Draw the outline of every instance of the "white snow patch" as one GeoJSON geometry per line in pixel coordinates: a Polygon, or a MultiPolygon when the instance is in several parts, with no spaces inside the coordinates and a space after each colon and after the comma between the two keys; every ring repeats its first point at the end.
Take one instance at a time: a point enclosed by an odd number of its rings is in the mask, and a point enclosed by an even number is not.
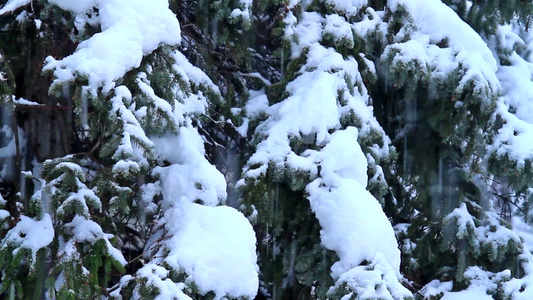
{"type": "Polygon", "coordinates": [[[96,34],[81,43],[73,54],[60,60],[48,56],[44,70],[52,70],[56,78],[52,86],[73,80],[78,74],[87,76],[90,86],[95,89],[100,86],[104,86],[104,92],[114,87],[114,81],[120,78],[128,71],[139,66],[144,55],[149,54],[162,44],[175,45],[180,42],[180,29],[177,19],[168,7],[168,0],[154,0],[150,1],[136,0],[87,0],[74,2],[69,0],[52,0],[51,2],[66,10],[70,11],[81,16],[89,9],[96,7],[99,12],[99,21],[102,32],[96,34]]]}
{"type": "Polygon", "coordinates": [[[0,15],[4,15],[5,14],[10,13],[21,7],[26,5],[32,2],[32,0],[9,0],[0,10],[0,15]]]}
{"type": "Polygon", "coordinates": [[[255,234],[248,220],[239,212],[227,206],[211,207],[191,203],[187,203],[167,211],[164,218],[178,220],[174,222],[167,222],[167,230],[174,234],[168,245],[170,252],[164,260],[175,268],[184,270],[198,287],[201,294],[213,291],[216,295],[215,299],[226,297],[244,297],[254,298],[258,288],[258,268],[256,262],[255,234]]]}
{"type": "Polygon", "coordinates": [[[474,285],[475,286],[471,286],[466,290],[455,292],[449,292],[445,293],[441,300],[493,300],[493,297],[487,294],[485,289],[484,288],[480,286],[474,285]]]}
{"type": "Polygon", "coordinates": [[[47,214],[43,214],[41,220],[36,220],[23,215],[20,216],[20,221],[10,230],[9,230],[4,239],[3,248],[7,246],[14,246],[13,254],[17,253],[22,249],[27,249],[31,251],[32,255],[32,263],[36,262],[36,255],[39,250],[48,246],[54,240],[54,230],[51,217],[47,214]]]}

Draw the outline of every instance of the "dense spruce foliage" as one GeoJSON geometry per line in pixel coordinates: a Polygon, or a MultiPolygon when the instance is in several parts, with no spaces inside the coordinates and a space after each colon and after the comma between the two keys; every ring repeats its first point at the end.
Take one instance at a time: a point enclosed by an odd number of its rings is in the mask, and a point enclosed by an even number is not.
{"type": "Polygon", "coordinates": [[[533,43],[531,17],[533,2],[526,0],[35,0],[0,0],[0,299],[382,299],[533,299],[533,238],[533,43]]]}

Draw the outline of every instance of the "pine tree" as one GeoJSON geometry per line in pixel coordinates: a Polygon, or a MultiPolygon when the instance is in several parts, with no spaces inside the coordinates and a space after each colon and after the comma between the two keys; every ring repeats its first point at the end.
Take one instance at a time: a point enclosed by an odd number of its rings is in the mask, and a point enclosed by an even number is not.
{"type": "Polygon", "coordinates": [[[273,299],[305,297],[311,299],[357,299],[361,298],[402,299],[412,297],[401,284],[399,273],[399,254],[392,229],[377,200],[365,190],[366,186],[380,199],[387,187],[380,164],[392,159],[395,150],[389,148],[389,141],[381,127],[373,116],[365,80],[373,81],[373,64],[361,52],[362,45],[356,30],[363,6],[353,3],[348,4],[340,1],[301,2],[287,4],[282,22],[281,79],[264,91],[254,92],[245,107],[246,117],[261,120],[254,129],[255,148],[244,169],[244,180],[239,183],[244,190],[243,201],[258,211],[257,228],[260,244],[260,267],[268,296],[273,299]],[[380,242],[373,240],[371,236],[381,236],[380,242]],[[364,215],[372,215],[374,219],[366,219],[364,215]]]}
{"type": "Polygon", "coordinates": [[[400,122],[388,124],[387,130],[400,150],[397,173],[391,174],[398,185],[391,196],[394,200],[403,198],[401,211],[393,213],[399,222],[410,223],[397,226],[402,245],[405,275],[419,284],[428,284],[422,291],[425,297],[440,296],[447,290],[481,290],[497,299],[512,297],[518,291],[505,288],[509,282],[520,281],[531,262],[520,238],[494,210],[492,203],[495,199],[491,184],[502,173],[490,160],[490,144],[499,129],[496,119],[501,106],[499,64],[486,44],[502,23],[514,20],[511,6],[505,6],[501,11],[494,0],[466,7],[468,3],[459,1],[452,5],[479,33],[468,26],[450,9],[438,1],[429,1],[424,4],[399,0],[392,8],[392,17],[388,24],[409,25],[409,30],[397,26],[392,33],[394,43],[384,48],[382,56],[385,78],[380,91],[387,91],[375,99],[386,99],[383,104],[384,110],[394,114],[385,116],[390,121],[398,113],[400,122]],[[428,23],[426,15],[433,15],[433,22],[428,23]],[[485,8],[493,13],[483,14],[485,8]],[[432,24],[448,24],[439,27],[432,24]]]}
{"type": "MultiPolygon", "coordinates": [[[[252,298],[257,289],[255,238],[247,219],[233,209],[222,206],[226,196],[224,177],[206,160],[204,146],[198,130],[209,103],[217,101],[221,92],[202,71],[194,67],[179,50],[180,34],[179,23],[165,1],[89,1],[74,5],[68,1],[18,2],[10,1],[2,9],[11,18],[9,25],[17,29],[17,21],[30,27],[37,23],[37,33],[43,40],[64,38],[69,46],[55,53],[43,43],[37,52],[45,56],[35,66],[37,74],[28,74],[16,59],[7,69],[45,85],[44,99],[35,94],[31,101],[22,98],[20,93],[6,99],[13,104],[32,104],[38,109],[55,109],[55,101],[74,106],[71,125],[77,141],[67,140],[73,136],[61,137],[80,148],[64,149],[65,155],[46,160],[36,180],[41,178],[30,201],[22,195],[12,197],[19,216],[10,211],[2,218],[9,221],[2,235],[2,265],[6,268],[2,280],[2,292],[11,297],[63,299],[86,299],[104,296],[116,298],[185,298],[211,294],[217,297],[252,298]],[[116,246],[140,255],[127,262],[116,246]],[[243,268],[228,274],[235,263],[244,264],[243,268]],[[33,295],[26,295],[29,285],[34,285],[33,295]],[[195,240],[199,234],[203,237],[203,243],[195,240]]],[[[25,172],[31,181],[33,173],[25,172]]]]}
{"type": "Polygon", "coordinates": [[[450,299],[460,296],[493,299],[531,299],[532,258],[523,240],[509,224],[526,227],[531,223],[532,179],[530,95],[532,72],[530,13],[533,7],[529,1],[351,0],[239,0],[201,1],[92,0],[73,2],[65,0],[10,0],[0,3],[0,96],[2,107],[0,141],[0,297],[28,299],[310,299],[450,299]]]}

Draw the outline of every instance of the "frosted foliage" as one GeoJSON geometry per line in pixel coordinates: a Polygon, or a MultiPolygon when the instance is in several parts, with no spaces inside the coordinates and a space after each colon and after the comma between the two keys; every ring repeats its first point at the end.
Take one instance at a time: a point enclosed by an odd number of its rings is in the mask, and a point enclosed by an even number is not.
{"type": "Polygon", "coordinates": [[[459,239],[468,239],[471,244],[475,248],[472,250],[479,253],[481,245],[490,247],[492,255],[490,259],[495,261],[502,248],[507,248],[509,243],[513,242],[517,245],[521,244],[521,240],[517,233],[501,225],[501,220],[495,212],[488,211],[483,221],[477,226],[472,216],[469,212],[465,203],[462,203],[460,207],[455,209],[445,218],[446,222],[456,225],[456,237],[459,239]]]}
{"type": "Polygon", "coordinates": [[[439,0],[420,1],[416,0],[389,0],[388,4],[392,11],[396,11],[401,7],[405,8],[412,17],[414,27],[404,26],[395,36],[396,43],[387,46],[382,58],[393,56],[392,67],[400,68],[409,63],[416,63],[421,72],[429,75],[436,80],[444,80],[451,76],[458,76],[451,73],[458,70],[461,78],[457,84],[455,92],[460,94],[471,85],[474,93],[477,97],[484,98],[487,104],[500,91],[500,84],[496,76],[497,64],[488,46],[474,30],[467,24],[450,8],[439,0]],[[444,41],[448,45],[444,48],[436,44],[444,41]]]}
{"type": "Polygon", "coordinates": [[[173,163],[168,167],[158,167],[153,171],[162,178],[162,192],[164,199],[164,208],[173,205],[176,200],[183,202],[191,202],[199,200],[208,205],[215,206],[224,201],[226,197],[226,183],[222,174],[212,165],[205,159],[204,154],[203,141],[195,128],[190,128],[182,127],[180,131],[179,135],[174,137],[170,136],[159,139],[154,139],[159,157],[173,163]]]}
{"type": "Polygon", "coordinates": [[[8,231],[2,242],[2,248],[9,246],[14,248],[13,253],[15,255],[22,249],[26,249],[31,251],[32,259],[32,263],[35,263],[37,251],[48,246],[53,240],[55,235],[51,217],[47,214],[44,214],[40,220],[33,219],[26,216],[20,216],[20,221],[12,229],[8,231]]]}
{"type": "Polygon", "coordinates": [[[345,283],[362,299],[372,299],[379,296],[385,299],[401,299],[411,294],[398,282],[400,262],[400,254],[392,227],[377,200],[365,189],[366,183],[366,159],[357,141],[357,129],[350,127],[343,131],[338,131],[334,133],[330,142],[320,152],[311,154],[322,167],[321,177],[316,179],[308,185],[307,190],[311,207],[320,223],[321,227],[321,240],[325,247],[336,252],[341,259],[332,266],[332,277],[337,280],[336,286],[345,283]],[[359,265],[365,261],[370,262],[373,268],[359,265]],[[346,167],[346,161],[350,161],[354,165],[346,167]]]}
{"type": "Polygon", "coordinates": [[[533,257],[529,251],[524,251],[519,257],[521,264],[525,272],[525,276],[521,278],[513,278],[507,282],[504,283],[504,290],[506,294],[513,295],[513,300],[524,300],[533,299],[533,261],[533,257]]]}
{"type": "MultiPolygon", "coordinates": [[[[156,286],[159,290],[159,294],[153,300],[165,300],[169,299],[184,300],[190,300],[193,299],[189,297],[182,291],[186,287],[184,283],[174,283],[171,279],[167,278],[169,272],[165,269],[161,267],[157,266],[153,264],[147,264],[140,269],[137,274],[142,277],[146,279],[146,285],[151,286],[156,286]]],[[[137,286],[134,291],[133,295],[132,300],[139,300],[143,299],[139,291],[140,286],[137,286]]]]}
{"type": "Polygon", "coordinates": [[[370,265],[354,267],[342,274],[336,282],[336,286],[340,286],[344,284],[352,291],[341,298],[343,300],[353,299],[354,293],[357,295],[357,299],[380,299],[387,300],[400,299],[411,296],[409,292],[399,283],[394,271],[383,256],[382,253],[376,253],[372,263],[370,265]]]}
{"type": "Polygon", "coordinates": [[[358,65],[353,57],[345,58],[333,49],[324,47],[318,43],[323,27],[328,26],[323,17],[316,13],[304,12],[300,23],[288,26],[286,35],[292,34],[298,36],[298,44],[293,45],[292,49],[293,57],[299,56],[304,48],[308,49],[307,62],[301,69],[301,75],[287,85],[286,89],[290,96],[284,100],[263,110],[269,116],[266,121],[260,124],[256,130],[257,134],[267,136],[259,144],[256,151],[248,161],[248,165],[260,164],[258,168],[252,169],[245,167],[246,176],[255,177],[265,174],[268,162],[273,162],[278,167],[288,166],[292,168],[310,171],[312,175],[317,173],[316,165],[307,163],[301,156],[294,153],[290,146],[290,138],[303,139],[312,138],[317,145],[326,145],[330,138],[330,130],[341,128],[340,119],[354,112],[362,122],[361,132],[362,136],[374,129],[383,135],[383,149],[375,149],[379,156],[384,156],[388,151],[388,139],[373,115],[372,108],[368,106],[369,98],[366,89],[352,86],[347,83],[347,78],[353,83],[361,83],[362,79],[358,71],[358,65]],[[339,93],[344,101],[336,101],[339,93]]]}
{"type": "Polygon", "coordinates": [[[124,104],[132,101],[132,95],[126,86],[119,86],[114,89],[115,95],[111,100],[113,106],[110,112],[111,117],[117,115],[122,122],[123,129],[121,142],[114,155],[115,159],[126,157],[133,157],[140,161],[144,157],[143,152],[139,146],[135,145],[137,143],[142,144],[149,152],[153,147],[153,143],[146,135],[134,113],[124,104]]]}
{"type": "Polygon", "coordinates": [[[476,230],[477,239],[482,243],[490,244],[493,249],[493,252],[496,253],[498,248],[507,246],[511,241],[517,244],[521,244],[521,240],[517,233],[512,230],[500,225],[501,221],[497,213],[493,212],[487,212],[487,216],[484,221],[483,226],[478,227],[476,230]]]}
{"type": "Polygon", "coordinates": [[[482,286],[476,286],[478,285],[474,286],[471,286],[467,289],[462,291],[445,293],[441,300],[470,300],[474,299],[479,300],[493,300],[493,297],[487,294],[485,290],[482,286]]]}
{"type": "Polygon", "coordinates": [[[345,14],[349,17],[357,15],[360,9],[367,5],[368,0],[323,0],[326,4],[332,7],[337,11],[341,12],[345,14]]]}
{"type": "Polygon", "coordinates": [[[122,77],[126,72],[139,66],[144,55],[149,54],[162,44],[174,45],[180,43],[180,30],[178,21],[169,8],[167,0],[155,0],[151,1],[135,0],[86,0],[73,2],[69,0],[52,0],[51,2],[65,10],[70,11],[80,17],[86,15],[87,10],[94,8],[98,9],[97,21],[101,28],[102,32],[96,34],[87,40],[81,42],[73,54],[60,60],[48,56],[44,70],[53,70],[55,78],[53,85],[71,81],[78,75],[86,76],[90,87],[95,88],[102,86],[106,92],[114,87],[114,81],[122,77]]]}
{"type": "Polygon", "coordinates": [[[9,0],[0,10],[0,15],[4,15],[4,14],[12,12],[19,8],[28,4],[32,2],[32,0],[9,0]]]}
{"type": "MultiPolygon", "coordinates": [[[[367,5],[368,1],[366,0],[322,0],[325,4],[344,14],[348,16],[355,16],[361,8],[367,5]]],[[[300,5],[304,6],[304,7],[310,3],[310,1],[304,0],[291,0],[288,7],[291,8],[295,7],[296,5],[300,5]]]]}
{"type": "Polygon", "coordinates": [[[522,56],[517,53],[516,49],[523,49],[522,53],[528,54],[533,48],[533,35],[529,32],[520,31],[518,25],[499,26],[494,43],[505,52],[509,53],[505,58],[508,63],[499,66],[497,75],[502,84],[502,97],[498,103],[496,115],[502,119],[503,123],[492,143],[488,148],[490,152],[500,156],[506,156],[512,160],[517,162],[519,167],[523,167],[526,160],[533,159],[533,111],[533,80],[533,65],[531,56],[522,56]]]}
{"type": "MultiPolygon", "coordinates": [[[[434,280],[429,283],[421,290],[421,294],[426,298],[442,296],[441,300],[446,299],[450,300],[463,299],[468,300],[473,299],[492,300],[494,295],[502,291],[500,284],[503,282],[505,286],[511,277],[511,271],[507,269],[498,273],[486,271],[477,266],[471,266],[464,273],[465,278],[469,281],[469,286],[465,290],[452,292],[453,281],[441,282],[438,280],[434,280]]],[[[510,290],[503,290],[508,295],[510,290]]]]}
{"type": "MultiPolygon", "coordinates": [[[[173,109],[173,118],[176,124],[189,125],[191,124],[191,116],[205,113],[208,106],[208,101],[206,97],[202,92],[194,93],[187,93],[183,91],[178,87],[174,87],[174,91],[177,97],[181,101],[175,101],[173,109]]],[[[216,94],[220,94],[219,89],[202,70],[192,65],[184,55],[178,51],[174,51],[171,55],[175,62],[173,66],[173,70],[183,81],[195,83],[195,85],[202,86],[210,90],[216,94]]]]}
{"type": "Polygon", "coordinates": [[[430,43],[436,44],[447,38],[450,48],[458,52],[469,53],[470,56],[479,56],[486,65],[489,70],[496,71],[496,61],[487,45],[476,31],[466,23],[449,7],[439,0],[388,0],[388,6],[394,11],[398,10],[398,6],[403,6],[411,16],[416,26],[417,32],[424,36],[414,36],[413,38],[417,40],[422,40],[427,37],[430,43]]]}
{"type": "Polygon", "coordinates": [[[102,205],[100,200],[93,190],[88,188],[81,180],[85,180],[84,172],[80,166],[74,163],[68,162],[61,162],[54,167],[54,171],[63,171],[62,174],[53,180],[47,183],[45,188],[51,196],[57,196],[61,191],[60,185],[71,176],[73,176],[75,186],[72,192],[70,192],[66,198],[62,199],[60,204],[57,208],[56,211],[59,216],[64,215],[67,211],[75,209],[76,213],[86,218],[90,218],[89,206],[96,210],[100,210],[102,205]]]}
{"type": "Polygon", "coordinates": [[[252,8],[253,2],[253,0],[239,0],[239,8],[236,8],[232,11],[230,15],[232,18],[236,18],[240,17],[244,19],[249,21],[250,19],[250,12],[252,8]]]}
{"type": "Polygon", "coordinates": [[[171,294],[179,299],[183,296],[183,286],[179,283],[172,285],[163,273],[158,275],[148,274],[146,270],[150,268],[159,270],[162,262],[174,269],[187,275],[186,283],[193,282],[202,295],[211,291],[215,293],[215,299],[226,297],[237,298],[241,297],[254,298],[258,288],[258,267],[256,261],[255,234],[248,220],[238,210],[225,206],[216,206],[226,199],[226,183],[222,174],[206,160],[203,141],[197,130],[190,126],[183,126],[177,135],[154,138],[156,156],[172,164],[167,167],[158,167],[153,171],[160,179],[163,198],[162,206],[165,214],[159,221],[169,239],[160,243],[157,258],[164,255],[164,259],[155,259],[137,274],[144,277],[149,276],[149,281],[164,290],[171,284],[171,289],[164,291],[163,295],[171,294]],[[192,202],[203,202],[203,206],[192,202]]]}
{"type": "Polygon", "coordinates": [[[347,43],[352,47],[354,43],[354,38],[352,28],[348,22],[344,18],[340,16],[335,14],[336,15],[330,15],[326,16],[324,31],[324,35],[331,35],[336,43],[343,42],[347,43]]]}
{"type": "Polygon", "coordinates": [[[463,238],[468,235],[468,230],[473,231],[476,227],[473,218],[469,212],[467,208],[465,203],[462,203],[459,208],[454,209],[447,217],[446,215],[445,221],[451,223],[455,222],[457,226],[457,238],[463,238]]]}
{"type": "Polygon", "coordinates": [[[473,299],[490,300],[494,299],[492,295],[498,293],[499,283],[509,280],[511,276],[511,271],[507,270],[497,273],[486,271],[476,266],[468,268],[464,273],[465,278],[469,281],[469,285],[467,289],[460,291],[451,291],[452,289],[453,282],[441,282],[437,280],[434,280],[427,284],[422,290],[422,294],[427,298],[440,295],[442,296],[441,300],[444,299],[453,300],[460,299],[469,300],[473,299]]]}
{"type": "Polygon", "coordinates": [[[421,293],[425,299],[443,294],[452,290],[453,286],[453,281],[440,282],[439,280],[433,280],[427,284],[421,289],[421,293]]]}
{"type": "Polygon", "coordinates": [[[105,234],[99,224],[91,220],[88,220],[79,216],[75,216],[71,222],[66,224],[66,227],[72,230],[73,240],[78,243],[86,243],[93,244],[99,240],[104,240],[109,254],[116,260],[124,266],[127,262],[120,251],[111,245],[109,239],[114,236],[110,234],[105,234]]]}
{"type": "MultiPolygon", "coordinates": [[[[265,113],[268,118],[257,127],[255,134],[262,138],[244,169],[245,176],[250,180],[265,175],[269,166],[297,171],[305,171],[310,175],[311,181],[306,188],[311,207],[322,227],[321,236],[322,243],[326,248],[336,252],[340,259],[332,267],[331,274],[336,283],[330,292],[343,286],[348,288],[347,299],[356,292],[358,299],[372,299],[376,297],[387,299],[402,299],[412,294],[400,284],[400,254],[392,227],[378,202],[366,189],[368,180],[367,173],[369,161],[357,142],[373,131],[382,137],[382,146],[374,145],[370,148],[379,158],[389,154],[389,141],[374,116],[367,91],[363,84],[357,61],[352,57],[344,57],[333,48],[324,47],[320,42],[326,34],[338,41],[353,42],[352,25],[339,15],[324,16],[313,12],[303,12],[298,19],[290,11],[286,18],[285,38],[291,42],[291,58],[297,58],[305,55],[306,61],[299,71],[297,77],[286,86],[287,98],[266,108],[264,96],[255,96],[246,107],[249,116],[265,113]],[[300,153],[293,152],[290,140],[297,140],[310,145],[316,145],[315,150],[308,149],[300,153]],[[340,120],[353,113],[360,122],[359,127],[343,127],[340,120]],[[371,266],[363,266],[366,261],[371,266]]],[[[358,1],[350,3],[328,1],[341,11],[341,6],[351,10],[350,5],[358,5],[358,1]]]]}

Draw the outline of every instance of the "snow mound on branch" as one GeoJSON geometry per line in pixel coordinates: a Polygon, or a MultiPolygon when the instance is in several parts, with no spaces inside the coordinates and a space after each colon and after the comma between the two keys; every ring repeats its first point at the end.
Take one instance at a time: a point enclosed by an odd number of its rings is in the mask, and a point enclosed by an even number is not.
{"type": "Polygon", "coordinates": [[[108,91],[114,87],[114,81],[122,77],[126,72],[139,66],[144,55],[149,54],[162,44],[175,45],[181,41],[179,22],[169,8],[167,0],[154,0],[150,1],[138,0],[87,0],[74,2],[69,0],[51,0],[52,3],[67,11],[77,14],[77,19],[87,15],[87,11],[98,8],[97,22],[101,25],[101,32],[80,43],[73,54],[60,60],[51,57],[47,58],[44,70],[52,70],[56,79],[52,86],[74,80],[77,75],[86,76],[91,87],[96,88],[100,86],[104,86],[104,91],[108,91]]]}
{"type": "Polygon", "coordinates": [[[333,133],[330,142],[320,151],[309,154],[321,167],[321,177],[316,179],[307,186],[311,207],[321,225],[321,240],[325,247],[336,252],[340,259],[332,267],[332,276],[336,281],[336,287],[346,283],[351,290],[356,292],[359,298],[399,299],[409,296],[409,292],[399,283],[400,253],[392,226],[384,213],[380,204],[365,188],[367,183],[367,160],[357,141],[357,130],[354,126],[347,129],[333,133]]]}
{"type": "Polygon", "coordinates": [[[474,300],[472,299],[481,300],[493,300],[493,297],[487,294],[485,289],[483,287],[476,285],[472,285],[474,286],[471,286],[467,289],[462,291],[454,292],[449,292],[445,293],[441,300],[474,300]]]}
{"type": "Polygon", "coordinates": [[[309,184],[307,188],[310,203],[322,227],[321,234],[322,243],[329,249],[336,251],[340,259],[332,268],[332,277],[337,278],[345,271],[360,264],[365,260],[372,261],[380,252],[399,276],[400,254],[392,226],[384,213],[379,203],[365,188],[367,183],[366,168],[367,163],[366,158],[357,142],[357,129],[352,126],[343,131],[338,131],[333,134],[330,143],[317,153],[315,158],[322,167],[321,172],[321,177],[309,184]],[[346,228],[351,228],[347,232],[346,228]]]}
{"type": "Polygon", "coordinates": [[[498,94],[501,88],[500,83],[496,75],[497,63],[490,49],[475,30],[466,23],[449,7],[439,0],[420,1],[416,0],[389,0],[388,4],[393,12],[403,8],[410,14],[414,27],[404,27],[394,37],[396,43],[387,46],[382,58],[393,57],[392,64],[394,68],[402,69],[409,63],[417,63],[416,70],[431,76],[436,80],[441,81],[445,80],[455,73],[459,73],[461,77],[455,88],[455,93],[461,94],[471,88],[473,93],[483,99],[483,104],[488,105],[498,94]]]}
{"type": "Polygon", "coordinates": [[[218,170],[205,159],[205,151],[203,141],[196,128],[188,127],[181,127],[178,136],[168,136],[161,138],[154,138],[156,152],[161,159],[165,159],[173,165],[166,167],[158,167],[153,171],[162,177],[162,192],[164,199],[170,199],[164,202],[164,208],[174,205],[176,199],[180,202],[193,202],[198,200],[202,201],[205,205],[215,206],[224,201],[227,195],[225,178],[218,170]]]}
{"type": "Polygon", "coordinates": [[[488,148],[489,152],[501,156],[507,156],[511,161],[515,161],[519,168],[524,167],[526,161],[533,159],[533,105],[533,67],[532,58],[529,54],[533,48],[533,33],[519,30],[520,26],[512,24],[499,27],[496,33],[495,41],[498,47],[509,54],[505,57],[506,63],[500,65],[497,73],[502,85],[502,96],[497,104],[496,113],[497,119],[501,118],[502,124],[492,143],[488,148]],[[516,51],[522,48],[521,55],[516,51]]]}
{"type": "MultiPolygon", "coordinates": [[[[389,0],[388,5],[392,11],[396,11],[399,6],[403,6],[411,15],[419,33],[429,36],[429,43],[436,44],[446,39],[450,47],[458,52],[467,52],[471,55],[480,56],[485,63],[492,69],[493,74],[497,68],[496,61],[486,43],[475,30],[466,23],[449,7],[440,0],[389,0]]],[[[414,36],[415,40],[421,36],[414,36]]]]}
{"type": "Polygon", "coordinates": [[[88,220],[80,216],[75,216],[71,222],[66,224],[66,227],[71,229],[72,231],[74,241],[80,243],[87,242],[93,244],[99,240],[104,240],[108,251],[111,256],[122,265],[125,266],[127,262],[121,252],[113,246],[109,240],[114,235],[104,233],[100,225],[95,222],[91,220],[88,220]]]}
{"type": "MultiPolygon", "coordinates": [[[[377,200],[366,189],[368,182],[367,172],[371,162],[363,152],[359,143],[373,133],[375,140],[368,148],[378,157],[386,157],[389,152],[389,140],[373,114],[369,96],[362,79],[357,61],[352,57],[344,57],[333,48],[323,46],[320,42],[325,34],[350,45],[351,26],[344,17],[333,15],[326,17],[314,12],[303,12],[297,19],[290,11],[286,18],[285,38],[291,41],[291,58],[305,57],[305,62],[300,69],[297,77],[285,86],[288,97],[277,103],[265,108],[263,103],[259,110],[269,116],[256,129],[255,134],[260,137],[260,141],[244,169],[244,178],[252,181],[267,174],[272,168],[307,173],[311,182],[304,186],[313,211],[322,228],[321,235],[322,244],[328,249],[336,252],[340,260],[332,266],[331,275],[336,282],[329,292],[334,293],[338,290],[344,293],[347,287],[346,299],[352,296],[362,299],[374,298],[387,299],[401,299],[413,296],[400,284],[400,253],[392,227],[377,200]],[[341,124],[342,119],[358,119],[358,128],[341,124]],[[293,148],[293,140],[304,149],[301,153],[293,148]]],[[[328,1],[340,11],[341,2],[328,1]]],[[[259,106],[259,98],[254,98],[252,106],[259,106]]],[[[356,5],[361,2],[351,1],[356,5]]]]}
{"type": "Polygon", "coordinates": [[[32,2],[32,0],[9,0],[0,10],[0,15],[3,15],[14,11],[19,8],[28,4],[32,2]]]}
{"type": "Polygon", "coordinates": [[[39,250],[48,246],[53,240],[55,235],[52,221],[50,215],[45,213],[41,219],[42,220],[37,220],[21,215],[20,220],[15,227],[8,231],[3,243],[2,247],[11,246],[16,247],[13,251],[14,255],[22,249],[27,249],[31,251],[32,255],[32,263],[36,262],[36,255],[39,250]]]}
{"type": "MultiPolygon", "coordinates": [[[[166,300],[170,299],[181,300],[193,300],[182,291],[186,288],[185,283],[175,283],[170,279],[168,277],[169,273],[165,268],[152,264],[147,264],[137,272],[138,275],[146,279],[146,285],[151,286],[157,286],[159,289],[159,294],[153,300],[166,300]]],[[[139,291],[139,286],[137,286],[133,292],[132,300],[141,300],[143,299],[139,291]]],[[[126,280],[121,280],[121,286],[126,285],[129,278],[125,276],[126,280]]]]}
{"type": "Polygon", "coordinates": [[[165,260],[169,265],[177,269],[182,269],[189,275],[191,280],[195,283],[202,294],[212,291],[216,294],[215,299],[221,299],[226,296],[235,298],[245,296],[251,299],[255,297],[258,287],[258,269],[256,261],[255,234],[250,224],[243,214],[230,207],[225,206],[211,207],[188,202],[181,207],[172,209],[165,214],[165,219],[174,218],[180,220],[176,222],[167,222],[168,232],[172,232],[173,236],[168,244],[170,252],[165,260]]]}
{"type": "MultiPolygon", "coordinates": [[[[159,176],[161,183],[160,191],[163,197],[161,205],[165,215],[158,221],[164,227],[164,240],[157,242],[160,247],[155,257],[165,257],[161,259],[155,259],[144,268],[158,268],[163,263],[176,271],[185,273],[186,277],[185,284],[194,283],[200,294],[214,293],[216,299],[245,297],[251,299],[255,297],[259,285],[255,233],[247,218],[235,209],[227,206],[216,206],[226,200],[226,183],[223,175],[206,160],[203,141],[196,128],[183,126],[177,135],[154,139],[156,153],[159,159],[172,163],[167,167],[157,167],[153,174],[159,176]],[[194,202],[201,202],[203,205],[194,202]]],[[[169,285],[165,278],[169,275],[162,273],[155,277],[151,275],[149,280],[154,284],[169,285]]],[[[184,287],[178,283],[171,288],[181,292],[176,294],[179,298],[184,287]]],[[[146,277],[143,272],[137,274],[146,277]]]]}

